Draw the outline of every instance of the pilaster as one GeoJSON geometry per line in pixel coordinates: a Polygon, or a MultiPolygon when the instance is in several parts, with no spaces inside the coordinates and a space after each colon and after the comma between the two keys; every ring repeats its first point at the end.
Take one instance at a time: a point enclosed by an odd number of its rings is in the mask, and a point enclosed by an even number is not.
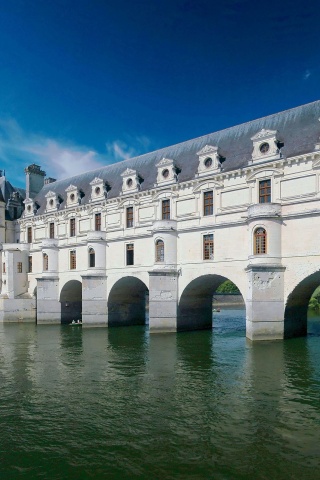
{"type": "Polygon", "coordinates": [[[274,340],[283,339],[284,333],[284,275],[285,267],[278,264],[257,264],[246,267],[248,286],[246,304],[247,311],[246,326],[247,337],[251,340],[274,340]]]}
{"type": "Polygon", "coordinates": [[[61,324],[61,305],[59,301],[59,277],[55,276],[47,277],[37,278],[37,324],[61,324]]]}
{"type": "Polygon", "coordinates": [[[82,276],[82,323],[83,327],[104,326],[108,326],[107,287],[107,276],[95,274],[82,276]]]}
{"type": "Polygon", "coordinates": [[[154,270],[149,272],[149,327],[150,333],[156,333],[177,332],[177,315],[178,293],[178,280],[179,272],[176,270],[154,270]]]}

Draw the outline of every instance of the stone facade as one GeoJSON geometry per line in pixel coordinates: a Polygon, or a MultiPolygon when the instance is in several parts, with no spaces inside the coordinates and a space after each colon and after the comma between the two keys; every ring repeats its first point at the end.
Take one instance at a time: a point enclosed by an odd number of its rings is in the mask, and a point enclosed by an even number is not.
{"type": "Polygon", "coordinates": [[[2,246],[0,321],[36,321],[40,324],[65,323],[81,319],[83,326],[109,326],[145,323],[145,304],[149,301],[149,327],[151,332],[171,332],[212,327],[212,296],[219,285],[228,278],[237,285],[243,297],[247,314],[247,337],[253,340],[280,339],[306,333],[307,307],[310,296],[320,283],[320,246],[318,228],[320,217],[320,151],[318,147],[320,132],[320,101],[254,121],[64,180],[44,179],[44,172],[36,164],[27,168],[27,197],[24,201],[25,210],[18,219],[7,218],[8,200],[0,198],[0,230],[2,246]]]}

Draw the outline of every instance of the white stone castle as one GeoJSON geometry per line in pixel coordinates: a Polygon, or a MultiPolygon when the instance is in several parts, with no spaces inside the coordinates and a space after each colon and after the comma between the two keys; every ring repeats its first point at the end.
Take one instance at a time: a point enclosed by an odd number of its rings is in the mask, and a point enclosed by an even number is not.
{"type": "Polygon", "coordinates": [[[40,324],[64,323],[80,320],[84,326],[109,326],[145,323],[145,305],[149,296],[149,327],[151,332],[164,332],[208,328],[212,326],[212,297],[218,286],[228,278],[241,290],[246,309],[246,334],[251,340],[279,339],[306,334],[309,298],[320,281],[320,101],[256,120],[79,175],[74,176],[64,180],[45,179],[45,172],[35,164],[26,168],[26,190],[16,189],[0,174],[0,239],[2,247],[0,322],[36,322],[40,324]]]}

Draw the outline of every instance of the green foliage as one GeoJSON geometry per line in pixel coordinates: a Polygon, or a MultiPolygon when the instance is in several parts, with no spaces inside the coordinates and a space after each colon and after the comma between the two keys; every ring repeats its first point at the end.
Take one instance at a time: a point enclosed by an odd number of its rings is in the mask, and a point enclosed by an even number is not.
{"type": "Polygon", "coordinates": [[[312,310],[316,312],[319,312],[320,310],[320,285],[314,292],[309,302],[309,303],[308,307],[312,310]]]}
{"type": "Polygon", "coordinates": [[[220,294],[231,294],[235,295],[240,294],[240,292],[236,285],[231,282],[230,280],[227,280],[221,284],[217,289],[215,293],[220,294]]]}

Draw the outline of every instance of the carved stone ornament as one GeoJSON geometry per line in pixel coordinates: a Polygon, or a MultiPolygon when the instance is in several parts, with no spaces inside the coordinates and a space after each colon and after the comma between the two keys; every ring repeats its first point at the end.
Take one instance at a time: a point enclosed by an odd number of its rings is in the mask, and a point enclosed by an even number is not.
{"type": "Polygon", "coordinates": [[[271,130],[263,129],[258,132],[251,138],[253,145],[252,159],[249,164],[270,160],[281,159],[281,154],[280,149],[278,145],[279,143],[278,138],[278,134],[277,130],[271,130]]]}
{"type": "Polygon", "coordinates": [[[137,171],[129,168],[127,168],[121,175],[123,178],[122,190],[122,194],[134,193],[139,191],[140,189],[140,179],[138,173],[137,175],[137,171]]]}
{"type": "Polygon", "coordinates": [[[198,169],[196,176],[199,177],[207,176],[208,175],[219,172],[221,169],[221,165],[219,151],[218,147],[210,145],[205,145],[197,154],[199,158],[199,162],[198,169]]]}
{"type": "Polygon", "coordinates": [[[176,168],[172,159],[169,159],[164,157],[161,161],[156,164],[157,170],[157,182],[154,186],[160,185],[164,185],[174,183],[177,181],[177,175],[176,168]]]}
{"type": "Polygon", "coordinates": [[[60,206],[60,204],[58,196],[55,192],[51,191],[50,191],[45,195],[46,201],[47,199],[46,207],[46,211],[53,211],[57,210],[60,206]]]}

